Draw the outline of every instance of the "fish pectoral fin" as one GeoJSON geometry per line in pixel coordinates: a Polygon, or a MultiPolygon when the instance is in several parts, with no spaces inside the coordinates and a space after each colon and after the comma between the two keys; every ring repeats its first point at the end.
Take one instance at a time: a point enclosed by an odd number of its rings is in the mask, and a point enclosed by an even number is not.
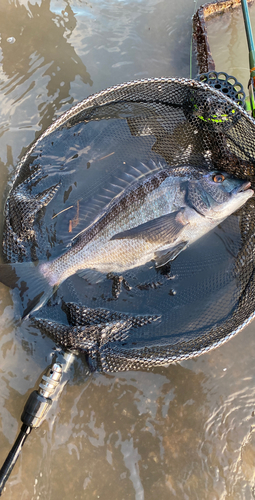
{"type": "Polygon", "coordinates": [[[154,256],[156,268],[161,267],[165,265],[170,261],[174,260],[186,247],[188,243],[188,241],[184,241],[182,242],[181,242],[173,248],[155,252],[154,256]]]}
{"type": "Polygon", "coordinates": [[[153,242],[156,240],[160,240],[169,244],[175,241],[178,236],[187,223],[183,222],[183,224],[177,217],[183,210],[183,209],[173,212],[169,214],[156,218],[145,223],[125,231],[115,234],[110,240],[131,239],[143,239],[148,242],[153,242]]]}
{"type": "Polygon", "coordinates": [[[82,278],[88,281],[89,283],[94,284],[101,282],[105,279],[106,275],[107,274],[101,273],[101,272],[94,269],[90,269],[86,268],[87,269],[81,269],[76,272],[77,275],[82,278]]]}

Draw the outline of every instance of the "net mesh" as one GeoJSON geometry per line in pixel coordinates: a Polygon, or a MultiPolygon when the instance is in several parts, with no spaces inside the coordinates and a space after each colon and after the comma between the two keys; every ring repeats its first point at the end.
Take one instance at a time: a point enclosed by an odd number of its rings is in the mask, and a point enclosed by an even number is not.
{"type": "MultiPolygon", "coordinates": [[[[55,121],[30,148],[19,164],[5,207],[5,225],[3,239],[3,254],[7,262],[44,260],[58,256],[78,233],[90,224],[108,201],[130,184],[163,168],[171,169],[173,176],[198,178],[203,172],[218,169],[251,181],[254,190],[255,184],[254,121],[237,103],[205,84],[193,80],[163,78],[131,82],[110,88],[84,100],[55,121]]],[[[65,349],[84,352],[93,370],[113,371],[146,368],[198,355],[223,343],[245,326],[253,317],[255,308],[254,241],[255,202],[252,197],[244,207],[222,224],[220,238],[209,234],[206,241],[193,245],[176,259],[171,267],[158,272],[150,264],[123,276],[121,296],[118,283],[111,279],[101,284],[87,285],[77,276],[68,279],[49,303],[29,319],[65,349]]]]}

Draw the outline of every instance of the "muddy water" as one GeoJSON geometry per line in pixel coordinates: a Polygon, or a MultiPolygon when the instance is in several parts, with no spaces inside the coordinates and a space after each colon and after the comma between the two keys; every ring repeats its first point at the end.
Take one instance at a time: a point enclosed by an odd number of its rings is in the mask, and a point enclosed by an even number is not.
{"type": "MultiPolygon", "coordinates": [[[[243,86],[245,92],[248,96],[248,91],[247,87],[250,74],[249,67],[249,57],[248,48],[241,7],[239,7],[220,15],[214,16],[208,19],[207,26],[208,37],[211,50],[215,63],[216,71],[224,71],[230,75],[234,75],[243,86]]],[[[254,34],[255,26],[255,5],[249,5],[249,11],[252,28],[254,34]]]]}
{"type": "MultiPolygon", "coordinates": [[[[162,499],[235,500],[252,499],[255,465],[255,370],[254,357],[255,347],[254,324],[251,324],[229,343],[197,359],[145,372],[87,375],[86,365],[80,357],[75,360],[70,370],[70,379],[59,400],[53,407],[45,423],[29,437],[21,456],[7,484],[3,499],[82,499],[147,500],[162,499]]],[[[0,107],[1,119],[0,123],[1,199],[3,204],[15,165],[27,146],[58,116],[72,105],[92,93],[116,83],[151,76],[189,76],[189,51],[193,2],[168,0],[114,1],[51,1],[2,0],[0,7],[1,40],[0,107]]],[[[34,327],[14,328],[10,322],[13,314],[13,303],[8,289],[0,285],[1,338],[0,346],[0,462],[4,460],[18,432],[21,412],[28,395],[49,363],[55,347],[52,341],[42,336],[34,327]]]]}

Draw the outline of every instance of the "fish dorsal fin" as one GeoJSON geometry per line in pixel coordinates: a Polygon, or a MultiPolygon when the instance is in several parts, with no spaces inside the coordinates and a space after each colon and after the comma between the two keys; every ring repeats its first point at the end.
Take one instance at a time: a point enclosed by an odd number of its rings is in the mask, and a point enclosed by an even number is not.
{"type": "Polygon", "coordinates": [[[114,235],[110,240],[131,239],[143,239],[148,242],[153,242],[158,240],[162,245],[174,242],[186,224],[181,222],[177,219],[177,215],[183,211],[183,209],[170,213],[154,219],[135,227],[125,231],[119,233],[114,235]]]}
{"type": "Polygon", "coordinates": [[[170,261],[174,260],[179,254],[181,251],[185,249],[188,243],[187,241],[183,241],[174,247],[170,249],[166,249],[162,251],[159,251],[155,252],[154,256],[155,260],[155,264],[156,268],[161,267],[165,265],[170,261]]]}
{"type": "Polygon", "coordinates": [[[59,227],[58,235],[66,246],[70,246],[70,243],[74,244],[81,235],[86,231],[88,226],[94,221],[111,201],[117,196],[137,182],[166,167],[166,165],[159,162],[155,163],[152,159],[146,164],[138,161],[135,165],[126,165],[126,171],[120,172],[119,175],[112,175],[108,180],[104,186],[102,186],[96,194],[91,191],[86,202],[82,197],[77,197],[77,200],[72,200],[71,207],[69,208],[73,208],[73,212],[71,216],[69,216],[68,208],[63,210],[67,210],[65,217],[66,222],[61,223],[61,227],[66,227],[63,231],[59,227]],[[71,219],[74,218],[77,224],[73,224],[70,231],[66,228],[69,228],[71,219]],[[77,207],[79,203],[79,216],[76,215],[78,211],[77,207]]]}

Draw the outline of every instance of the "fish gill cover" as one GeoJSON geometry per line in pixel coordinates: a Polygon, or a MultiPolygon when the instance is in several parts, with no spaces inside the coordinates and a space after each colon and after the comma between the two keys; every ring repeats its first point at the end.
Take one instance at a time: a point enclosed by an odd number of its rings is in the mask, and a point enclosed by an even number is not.
{"type": "MultiPolygon", "coordinates": [[[[254,199],[246,181],[254,188],[254,121],[233,101],[203,83],[182,79],[161,78],[127,83],[103,91],[79,103],[53,123],[31,147],[17,167],[16,175],[6,203],[3,251],[9,273],[9,283],[13,290],[17,316],[22,315],[48,335],[63,349],[84,352],[92,369],[110,371],[145,368],[197,355],[217,346],[239,331],[253,316],[255,307],[254,290],[254,199]],[[144,244],[139,255],[148,251],[149,235],[164,237],[164,251],[155,253],[155,260],[148,259],[136,266],[135,256],[115,272],[97,263],[80,276],[73,271],[60,277],[58,265],[48,277],[48,269],[52,262],[62,262],[65,255],[73,256],[81,243],[91,241],[95,227],[101,227],[105,212],[112,225],[118,220],[118,230],[109,232],[112,246],[134,239],[144,244]],[[192,205],[198,217],[205,217],[205,211],[219,195],[204,185],[209,173],[222,172],[235,176],[235,185],[244,186],[245,199],[238,211],[214,224],[213,230],[190,245],[190,234],[173,247],[172,241],[185,227],[184,210],[192,205]],[[154,190],[169,179],[176,188],[172,195],[171,231],[166,234],[165,213],[161,211],[160,199],[153,197],[154,190]],[[155,215],[135,220],[146,191],[149,202],[147,208],[155,215]],[[47,279],[47,285],[41,293],[33,283],[40,269],[47,279]],[[155,217],[159,221],[148,226],[145,222],[155,217]],[[194,201],[199,193],[200,207],[194,201]],[[130,212],[130,202],[137,204],[130,212]],[[201,179],[205,190],[201,196],[201,179]],[[201,210],[201,198],[205,207],[201,210]]],[[[98,251],[103,239],[100,233],[94,250],[98,251]]],[[[3,265],[0,278],[5,282],[3,265]]],[[[235,187],[235,193],[243,190],[235,187]]]]}

